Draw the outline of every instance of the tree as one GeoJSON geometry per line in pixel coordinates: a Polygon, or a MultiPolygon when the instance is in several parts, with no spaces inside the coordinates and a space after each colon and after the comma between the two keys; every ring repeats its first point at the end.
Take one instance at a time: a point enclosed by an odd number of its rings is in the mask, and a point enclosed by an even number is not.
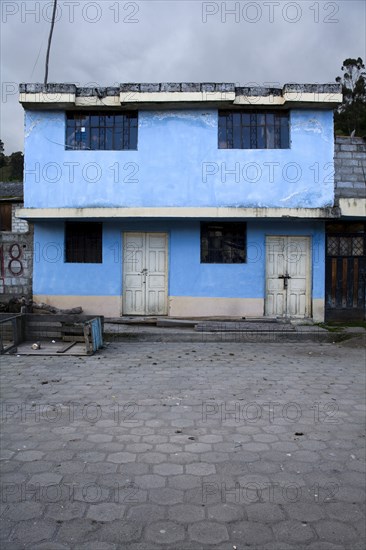
{"type": "Polygon", "coordinates": [[[335,132],[338,134],[352,135],[362,136],[366,135],[366,77],[365,66],[361,57],[356,59],[350,58],[344,60],[342,66],[343,76],[338,76],[335,80],[342,85],[343,100],[342,104],[335,112],[335,132]]]}
{"type": "Polygon", "coordinates": [[[24,161],[24,157],[22,152],[16,152],[11,154],[8,158],[9,158],[10,173],[10,180],[15,181],[23,181],[23,173],[24,161]]]}
{"type": "Polygon", "coordinates": [[[6,161],[4,153],[4,144],[2,140],[0,138],[0,168],[6,165],[6,161]]]}

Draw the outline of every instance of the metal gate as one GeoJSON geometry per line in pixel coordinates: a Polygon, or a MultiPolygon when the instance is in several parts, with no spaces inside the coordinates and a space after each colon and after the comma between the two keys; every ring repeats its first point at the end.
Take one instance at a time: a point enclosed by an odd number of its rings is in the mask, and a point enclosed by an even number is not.
{"type": "Polygon", "coordinates": [[[341,321],[356,321],[365,319],[366,265],[366,223],[344,222],[327,224],[326,233],[326,320],[341,321]]]}

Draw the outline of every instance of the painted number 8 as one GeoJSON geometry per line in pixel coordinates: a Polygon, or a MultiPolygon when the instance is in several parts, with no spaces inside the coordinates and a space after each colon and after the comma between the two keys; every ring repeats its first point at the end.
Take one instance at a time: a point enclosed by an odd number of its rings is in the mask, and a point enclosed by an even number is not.
{"type": "Polygon", "coordinates": [[[10,272],[13,276],[20,276],[23,272],[23,265],[21,259],[22,251],[19,245],[20,244],[15,243],[9,248],[9,252],[10,258],[8,265],[8,268],[10,272]],[[16,249],[16,251],[14,254],[14,249],[16,249]],[[15,269],[14,266],[14,261],[15,263],[15,269]]]}

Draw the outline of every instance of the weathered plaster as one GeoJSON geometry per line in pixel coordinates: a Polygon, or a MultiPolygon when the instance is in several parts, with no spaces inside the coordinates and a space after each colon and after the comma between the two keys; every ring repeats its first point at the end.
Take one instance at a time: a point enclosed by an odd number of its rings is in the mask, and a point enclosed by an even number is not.
{"type": "Polygon", "coordinates": [[[138,151],[65,151],[65,114],[57,111],[27,111],[26,116],[26,134],[31,126],[32,131],[25,141],[25,207],[40,208],[142,208],[174,207],[247,208],[320,208],[332,206],[334,198],[333,167],[333,144],[329,138],[333,130],[333,111],[291,110],[290,149],[238,150],[218,149],[218,110],[197,109],[183,111],[175,110],[164,113],[151,111],[139,111],[138,151]],[[307,130],[315,126],[316,132],[307,130]]]}

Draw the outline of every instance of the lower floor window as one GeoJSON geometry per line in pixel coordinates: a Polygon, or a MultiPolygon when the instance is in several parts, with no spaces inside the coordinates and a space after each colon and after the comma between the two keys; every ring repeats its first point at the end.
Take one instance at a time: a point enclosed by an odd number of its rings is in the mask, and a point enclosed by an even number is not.
{"type": "Polygon", "coordinates": [[[246,263],[246,223],[217,222],[201,222],[201,263],[246,263]]]}
{"type": "Polygon", "coordinates": [[[68,263],[102,263],[102,223],[88,222],[65,222],[65,261],[68,263]]]}

